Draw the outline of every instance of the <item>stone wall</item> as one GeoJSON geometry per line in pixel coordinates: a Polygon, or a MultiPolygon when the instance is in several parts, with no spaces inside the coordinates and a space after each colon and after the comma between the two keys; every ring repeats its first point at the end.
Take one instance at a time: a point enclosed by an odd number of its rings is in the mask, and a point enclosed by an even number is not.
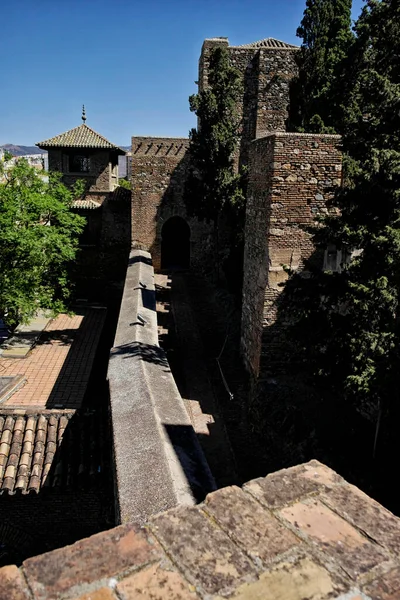
{"type": "MultiPolygon", "coordinates": [[[[63,181],[65,185],[71,186],[78,180],[84,181],[85,185],[85,195],[90,198],[100,202],[104,201],[105,195],[114,190],[117,185],[117,175],[118,155],[108,150],[103,150],[83,149],[82,152],[89,153],[90,157],[90,173],[69,173],[69,155],[65,149],[49,149],[48,155],[49,159],[49,171],[57,171],[63,173],[63,181]]],[[[76,153],[80,149],[75,149],[76,153]]]]}
{"type": "Polygon", "coordinates": [[[98,487],[82,486],[81,490],[42,489],[39,494],[33,493],[28,495],[18,494],[11,496],[5,495],[1,498],[0,519],[0,539],[3,547],[0,553],[0,565],[12,561],[18,562],[36,554],[46,552],[73,543],[77,540],[111,527],[115,524],[112,505],[110,505],[110,496],[98,487]]]}
{"type": "Polygon", "coordinates": [[[195,507],[179,507],[151,517],[143,528],[130,524],[100,533],[69,546],[26,560],[19,570],[14,564],[0,569],[0,597],[9,600],[136,600],[140,598],[163,600],[220,600],[226,598],[245,600],[392,600],[400,598],[400,520],[382,506],[318,461],[313,461],[248,482],[242,489],[235,486],[224,488],[207,496],[205,502],[195,507]]]}
{"type": "Polygon", "coordinates": [[[270,328],[276,325],[277,314],[276,301],[288,276],[285,266],[295,271],[303,269],[306,261],[313,259],[323,268],[321,253],[316,253],[307,227],[313,224],[316,216],[327,211],[327,204],[341,182],[342,161],[339,136],[329,135],[275,133],[255,141],[251,146],[248,195],[246,214],[241,346],[245,364],[250,373],[256,377],[265,376],[266,372],[276,369],[278,365],[273,366],[275,345],[279,337],[277,332],[274,339],[263,334],[270,328]]]}
{"type": "Polygon", "coordinates": [[[193,504],[214,487],[214,482],[169,367],[168,361],[158,342],[154,273],[149,253],[135,249],[130,255],[121,307],[114,344],[111,350],[108,372],[116,481],[116,506],[117,522],[142,522],[150,515],[173,506],[193,504]]]}
{"type": "Polygon", "coordinates": [[[288,114],[290,82],[298,71],[296,60],[297,49],[292,47],[258,47],[253,45],[245,46],[229,46],[228,38],[217,38],[204,40],[199,63],[199,91],[204,90],[207,86],[211,50],[216,47],[224,47],[228,49],[232,64],[243,74],[244,93],[240,108],[243,120],[242,127],[241,154],[240,161],[246,165],[248,161],[248,151],[251,141],[273,131],[285,131],[288,114]]]}
{"type": "Polygon", "coordinates": [[[73,279],[76,285],[76,297],[105,302],[113,301],[121,298],[131,244],[131,195],[129,190],[119,187],[113,192],[104,194],[102,204],[97,208],[77,211],[87,219],[89,228],[93,234],[87,239],[83,239],[77,259],[73,266],[73,279]]]}
{"type": "Polygon", "coordinates": [[[213,227],[188,216],[183,196],[189,161],[188,152],[189,140],[185,138],[132,137],[132,244],[134,248],[141,248],[151,253],[154,267],[158,271],[161,267],[161,250],[162,228],[164,224],[170,217],[180,216],[188,223],[191,232],[190,243],[191,267],[204,269],[205,264],[211,260],[213,243],[213,227]]]}

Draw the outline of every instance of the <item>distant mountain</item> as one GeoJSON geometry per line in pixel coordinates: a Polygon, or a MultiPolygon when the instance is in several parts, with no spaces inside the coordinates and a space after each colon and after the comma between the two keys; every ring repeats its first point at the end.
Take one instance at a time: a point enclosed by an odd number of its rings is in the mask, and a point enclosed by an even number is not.
{"type": "Polygon", "coordinates": [[[9,144],[4,144],[1,148],[8,151],[14,156],[22,156],[32,154],[44,154],[47,152],[41,149],[36,146],[28,146],[9,144]]]}
{"type": "MultiPolygon", "coordinates": [[[[46,154],[47,151],[39,148],[36,146],[29,146],[9,144],[5,144],[0,147],[1,148],[8,151],[14,156],[22,156],[32,154],[46,154]]],[[[131,146],[119,146],[123,149],[128,151],[131,150],[131,146]]]]}

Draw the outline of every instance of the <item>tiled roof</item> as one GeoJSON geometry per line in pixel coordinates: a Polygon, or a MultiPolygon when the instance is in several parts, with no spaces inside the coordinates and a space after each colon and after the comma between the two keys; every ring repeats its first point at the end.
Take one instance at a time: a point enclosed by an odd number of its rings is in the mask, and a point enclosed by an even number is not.
{"type": "Polygon", "coordinates": [[[125,154],[124,150],[108,141],[106,138],[96,132],[84,123],[79,126],[49,139],[43,141],[36,144],[39,148],[47,149],[50,148],[60,148],[64,147],[75,148],[86,148],[105,149],[116,150],[120,154],[125,154]]]}
{"type": "Polygon", "coordinates": [[[238,47],[243,48],[278,48],[295,49],[299,47],[273,38],[266,38],[261,40],[251,43],[238,46],[238,47]]]}
{"type": "Polygon", "coordinates": [[[101,207],[101,204],[89,198],[84,198],[86,199],[82,199],[74,200],[72,204],[72,208],[79,209],[97,209],[101,207]]]}
{"type": "Polygon", "coordinates": [[[42,487],[63,487],[72,488],[81,482],[87,484],[101,472],[102,453],[100,443],[99,420],[90,412],[74,414],[72,410],[68,412],[45,412],[41,414],[0,414],[0,494],[8,493],[12,495],[18,492],[25,494],[32,492],[38,493],[42,487]]]}

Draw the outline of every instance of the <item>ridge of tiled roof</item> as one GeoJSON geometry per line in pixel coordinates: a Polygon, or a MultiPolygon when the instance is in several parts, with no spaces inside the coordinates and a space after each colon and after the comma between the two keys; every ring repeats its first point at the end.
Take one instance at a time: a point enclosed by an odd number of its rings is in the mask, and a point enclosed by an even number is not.
{"type": "Polygon", "coordinates": [[[37,143],[38,147],[43,149],[60,147],[83,148],[92,148],[116,150],[121,154],[125,154],[124,150],[108,141],[105,137],[96,132],[84,123],[79,126],[51,138],[37,143]]]}
{"type": "Polygon", "coordinates": [[[42,414],[0,414],[0,494],[7,494],[38,492],[44,487],[65,487],[70,489],[83,482],[87,484],[101,472],[102,454],[99,433],[99,420],[90,412],[67,414],[60,412],[42,414]]]}
{"type": "Polygon", "coordinates": [[[281,48],[292,49],[296,49],[300,46],[293,45],[274,38],[269,37],[255,42],[238,46],[236,47],[243,48],[281,48]]]}
{"type": "Polygon", "coordinates": [[[80,199],[74,200],[72,204],[72,208],[79,209],[87,209],[91,210],[100,208],[101,207],[101,203],[97,202],[92,199],[88,198],[83,198],[85,199],[80,199]]]}

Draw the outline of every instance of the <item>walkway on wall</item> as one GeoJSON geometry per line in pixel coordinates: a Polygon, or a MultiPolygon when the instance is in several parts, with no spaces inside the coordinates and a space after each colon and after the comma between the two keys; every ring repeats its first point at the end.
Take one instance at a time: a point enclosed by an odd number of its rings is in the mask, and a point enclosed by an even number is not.
{"type": "Polygon", "coordinates": [[[210,467],[218,486],[221,487],[238,483],[235,462],[223,421],[219,412],[217,402],[208,373],[202,341],[196,322],[187,285],[188,275],[182,272],[171,272],[167,275],[158,273],[155,278],[158,295],[157,307],[160,342],[167,352],[173,374],[210,467]]]}

